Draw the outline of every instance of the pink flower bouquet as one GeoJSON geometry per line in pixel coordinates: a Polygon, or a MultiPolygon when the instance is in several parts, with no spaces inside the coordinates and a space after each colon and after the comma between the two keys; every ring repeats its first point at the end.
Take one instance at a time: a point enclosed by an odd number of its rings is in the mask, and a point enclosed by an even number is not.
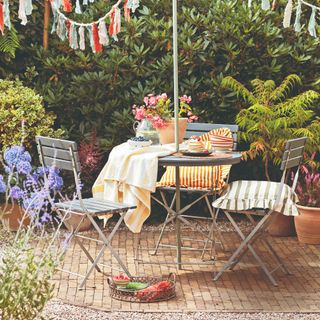
{"type": "MultiPolygon", "coordinates": [[[[140,121],[145,119],[152,123],[153,127],[157,129],[165,128],[170,120],[172,119],[174,111],[171,101],[168,97],[166,93],[157,96],[151,94],[145,97],[144,98],[144,105],[140,106],[134,105],[132,107],[135,119],[140,121]]],[[[192,98],[185,95],[179,98],[180,106],[179,117],[186,116],[189,122],[193,122],[198,120],[198,117],[192,113],[190,105],[192,98]]]]}

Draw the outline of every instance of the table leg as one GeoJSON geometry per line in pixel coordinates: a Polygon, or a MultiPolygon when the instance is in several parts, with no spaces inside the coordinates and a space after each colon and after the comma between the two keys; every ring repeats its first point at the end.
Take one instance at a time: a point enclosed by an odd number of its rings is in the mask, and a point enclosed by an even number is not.
{"type": "Polygon", "coordinates": [[[177,215],[176,222],[176,230],[177,250],[177,257],[178,269],[180,270],[182,269],[181,252],[181,228],[179,216],[180,214],[181,207],[180,188],[180,170],[179,166],[175,166],[176,178],[176,211],[177,215]]]}

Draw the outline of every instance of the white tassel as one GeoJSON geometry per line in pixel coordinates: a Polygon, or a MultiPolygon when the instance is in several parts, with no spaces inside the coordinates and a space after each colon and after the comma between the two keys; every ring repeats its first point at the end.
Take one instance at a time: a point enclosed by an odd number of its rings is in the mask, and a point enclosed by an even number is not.
{"type": "Polygon", "coordinates": [[[75,11],[77,14],[81,14],[82,12],[80,4],[80,1],[78,0],[76,0],[76,6],[75,11]]]}
{"type": "Polygon", "coordinates": [[[81,51],[85,50],[85,30],[84,26],[80,26],[79,31],[79,46],[80,50],[83,50],[81,51]]]}
{"type": "Polygon", "coordinates": [[[121,29],[121,11],[117,6],[115,9],[114,30],[114,38],[117,42],[118,38],[117,40],[117,34],[120,33],[121,29]]]}
{"type": "Polygon", "coordinates": [[[262,0],[262,5],[261,3],[262,10],[266,11],[270,9],[271,8],[270,1],[271,0],[262,0]]]}
{"type": "Polygon", "coordinates": [[[252,6],[252,0],[248,0],[248,7],[251,8],[252,6]]]}
{"type": "Polygon", "coordinates": [[[293,8],[293,4],[292,0],[288,0],[288,2],[285,9],[284,13],[283,26],[285,28],[289,28],[291,23],[291,19],[293,8]]]}
{"type": "Polygon", "coordinates": [[[19,5],[18,16],[21,21],[22,26],[27,24],[26,7],[25,0],[20,0],[19,3],[19,5]]]}
{"type": "Polygon", "coordinates": [[[99,41],[101,45],[106,46],[109,44],[109,37],[108,37],[106,25],[104,20],[101,20],[99,23],[98,27],[99,41]]]}

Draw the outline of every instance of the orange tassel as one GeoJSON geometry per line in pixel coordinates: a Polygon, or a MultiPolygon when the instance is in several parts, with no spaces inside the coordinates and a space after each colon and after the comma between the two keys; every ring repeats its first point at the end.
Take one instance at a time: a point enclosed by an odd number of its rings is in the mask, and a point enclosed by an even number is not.
{"type": "Polygon", "coordinates": [[[92,25],[92,29],[94,44],[95,49],[96,53],[98,53],[102,52],[103,48],[100,42],[98,31],[98,28],[96,23],[95,23],[93,24],[92,25]]]}
{"type": "Polygon", "coordinates": [[[64,11],[70,13],[68,12],[72,12],[72,4],[70,0],[63,0],[63,9],[64,11]]]}

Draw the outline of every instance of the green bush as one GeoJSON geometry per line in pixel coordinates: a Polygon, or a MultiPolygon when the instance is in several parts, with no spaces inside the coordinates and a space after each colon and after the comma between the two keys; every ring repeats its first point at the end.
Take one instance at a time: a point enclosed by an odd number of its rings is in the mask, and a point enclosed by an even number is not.
{"type": "Polygon", "coordinates": [[[63,132],[62,130],[54,130],[53,128],[55,117],[52,113],[47,113],[43,105],[42,97],[36,94],[34,90],[23,86],[21,82],[17,81],[0,80],[0,149],[4,149],[9,146],[16,144],[19,145],[22,139],[24,140],[24,144],[28,146],[32,142],[33,142],[36,135],[60,136],[63,132]]]}
{"type": "MultiPolygon", "coordinates": [[[[47,108],[57,114],[59,123],[72,137],[78,139],[95,128],[104,148],[109,149],[131,134],[131,113],[129,107],[134,103],[140,102],[144,95],[151,92],[167,92],[171,97],[173,88],[172,79],[172,40],[171,0],[145,0],[142,7],[129,23],[124,23],[118,44],[114,42],[99,55],[91,54],[88,44],[85,52],[73,51],[55,35],[50,36],[50,51],[43,51],[40,47],[42,31],[42,7],[36,3],[33,19],[24,30],[16,23],[22,46],[16,53],[16,58],[5,56],[11,63],[4,64],[4,58],[0,56],[0,74],[18,76],[27,84],[34,87],[44,98],[47,108]]],[[[225,1],[186,0],[179,5],[179,63],[180,91],[193,96],[193,104],[204,121],[229,123],[234,122],[237,112],[243,108],[243,102],[239,100],[235,94],[224,89],[221,84],[222,79],[229,74],[245,85],[249,84],[252,79],[273,79],[278,85],[286,75],[294,73],[300,76],[304,85],[303,90],[311,89],[319,90],[320,48],[320,41],[309,36],[306,31],[298,34],[291,29],[282,29],[282,20],[285,1],[280,2],[280,8],[275,12],[264,12],[260,10],[260,2],[256,3],[250,12],[245,1],[225,1]]],[[[86,21],[90,21],[91,17],[98,18],[106,9],[104,0],[89,6],[87,13],[80,17],[86,21]]],[[[304,19],[308,19],[307,12],[304,19]]],[[[79,19],[77,14],[74,19],[79,19]]]]}

